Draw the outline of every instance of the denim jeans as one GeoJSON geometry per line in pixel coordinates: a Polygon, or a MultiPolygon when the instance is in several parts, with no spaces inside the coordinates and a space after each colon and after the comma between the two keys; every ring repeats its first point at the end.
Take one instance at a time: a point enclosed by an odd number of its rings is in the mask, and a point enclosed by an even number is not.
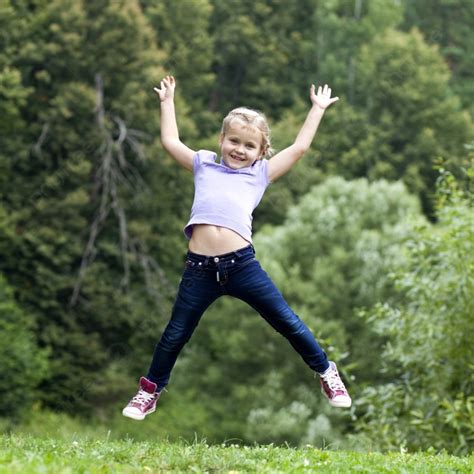
{"type": "Polygon", "coordinates": [[[155,349],[152,362],[146,378],[157,384],[157,392],[168,384],[171,371],[181,350],[191,337],[205,310],[220,296],[229,295],[243,300],[256,310],[274,329],[286,338],[310,368],[319,373],[324,372],[329,366],[326,354],[319,346],[310,330],[291,309],[281,294],[255,257],[254,247],[250,245],[242,249],[226,254],[214,256],[206,256],[188,252],[184,270],[170,320],[155,349]]]}

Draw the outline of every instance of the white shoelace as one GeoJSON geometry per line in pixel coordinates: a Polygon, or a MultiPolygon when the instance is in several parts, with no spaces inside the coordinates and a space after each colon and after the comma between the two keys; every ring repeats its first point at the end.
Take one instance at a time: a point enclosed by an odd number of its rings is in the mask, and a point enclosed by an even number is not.
{"type": "Polygon", "coordinates": [[[155,398],[155,394],[153,393],[149,393],[141,389],[140,389],[138,393],[133,398],[131,402],[134,403],[145,404],[151,401],[155,398]]]}
{"type": "Polygon", "coordinates": [[[321,377],[326,381],[326,382],[330,388],[332,391],[341,390],[345,391],[346,390],[344,385],[338,374],[335,370],[331,370],[325,375],[321,377]]]}

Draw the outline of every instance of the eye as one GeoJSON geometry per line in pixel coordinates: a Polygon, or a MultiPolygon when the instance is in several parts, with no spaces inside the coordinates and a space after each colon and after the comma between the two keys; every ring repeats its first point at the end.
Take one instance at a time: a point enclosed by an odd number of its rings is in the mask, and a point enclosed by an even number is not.
{"type": "Polygon", "coordinates": [[[231,138],[228,140],[232,143],[237,143],[238,141],[238,140],[234,138],[231,138]]]}
{"type": "Polygon", "coordinates": [[[253,144],[247,144],[247,148],[251,149],[255,149],[257,147],[253,144]]]}

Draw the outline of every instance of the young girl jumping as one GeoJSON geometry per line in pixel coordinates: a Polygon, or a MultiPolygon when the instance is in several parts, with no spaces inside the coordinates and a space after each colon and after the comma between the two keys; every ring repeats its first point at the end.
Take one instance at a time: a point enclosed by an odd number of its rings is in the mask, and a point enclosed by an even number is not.
{"type": "Polygon", "coordinates": [[[328,359],[308,328],[290,308],[281,294],[257,260],[252,242],[252,213],[259,203],[268,185],[289,171],[310,147],[326,108],[339,99],[331,96],[331,90],[327,85],[319,86],[317,95],[313,84],[310,90],[311,108],[293,144],[269,159],[264,158],[270,154],[270,132],[265,116],[260,112],[243,107],[232,110],[224,119],[220,136],[220,161],[216,161],[216,154],[207,150],[194,151],[180,141],[174,107],[175,78],[167,75],[155,90],[161,100],[161,141],[164,148],[181,166],[194,173],[195,193],[190,219],[184,230],[189,243],[185,266],[170,320],[156,347],[148,374],[140,379],[138,392],[123,410],[123,415],[139,421],[155,411],[157,402],[170,377],[170,373],[183,346],[188,342],[205,310],[220,296],[229,295],[247,302],[277,331],[286,338],[310,368],[320,375],[321,390],[333,407],[351,407],[351,399],[338,373],[336,364],[328,359]]]}

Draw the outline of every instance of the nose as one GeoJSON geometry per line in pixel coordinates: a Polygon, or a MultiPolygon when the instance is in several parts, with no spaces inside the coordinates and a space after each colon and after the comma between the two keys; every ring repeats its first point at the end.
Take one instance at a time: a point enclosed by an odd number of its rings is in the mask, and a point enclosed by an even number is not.
{"type": "Polygon", "coordinates": [[[236,148],[236,152],[240,153],[241,154],[245,153],[244,152],[244,146],[242,144],[238,144],[236,148]]]}

